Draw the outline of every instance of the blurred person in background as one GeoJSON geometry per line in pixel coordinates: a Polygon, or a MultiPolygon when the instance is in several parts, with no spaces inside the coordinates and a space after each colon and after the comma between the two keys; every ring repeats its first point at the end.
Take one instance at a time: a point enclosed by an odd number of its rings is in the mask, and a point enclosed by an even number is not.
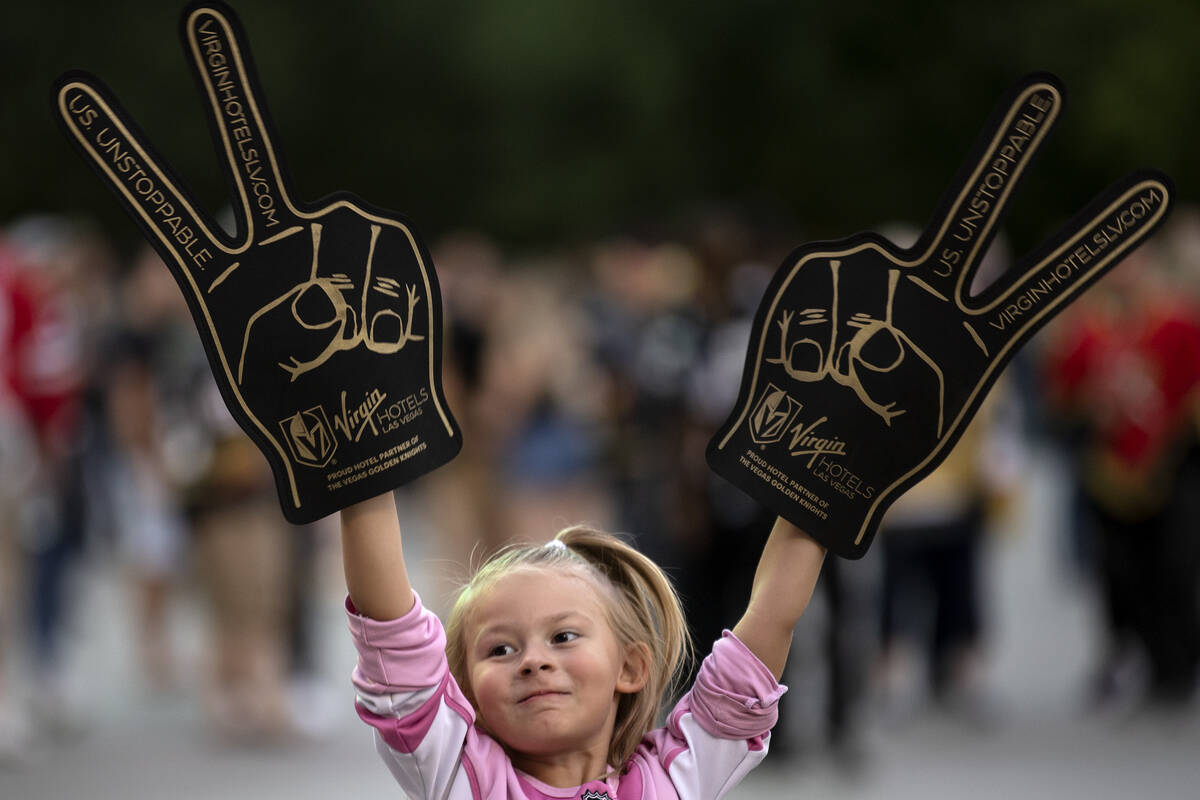
{"type": "Polygon", "coordinates": [[[552,257],[512,268],[499,288],[482,364],[483,390],[487,428],[494,438],[500,495],[497,517],[506,540],[516,537],[547,538],[566,523],[583,522],[601,527],[611,524],[614,514],[600,470],[607,413],[604,378],[591,359],[587,346],[585,322],[580,312],[574,271],[568,261],[552,257]]]}
{"type": "MultiPolygon", "coordinates": [[[[500,280],[505,266],[497,245],[481,234],[460,231],[441,240],[433,249],[444,300],[447,336],[443,365],[444,387],[463,429],[463,451],[451,463],[422,479],[419,494],[438,536],[435,545],[442,564],[470,564],[486,557],[508,541],[548,536],[565,524],[582,521],[605,526],[612,518],[611,504],[600,476],[605,414],[601,376],[589,359],[572,266],[567,259],[554,257],[510,267],[500,280]]],[[[442,585],[433,607],[458,590],[462,578],[447,568],[431,576],[442,585]]]]}
{"type": "MultiPolygon", "coordinates": [[[[987,611],[984,607],[983,564],[985,535],[1009,521],[1019,492],[1021,467],[1024,458],[1022,409],[1012,380],[1007,374],[998,381],[942,465],[898,498],[885,515],[881,526],[882,576],[882,647],[878,679],[884,723],[897,725],[917,710],[928,696],[975,724],[989,725],[997,721],[999,707],[987,685],[985,652],[987,611]]],[[[969,293],[978,294],[994,282],[1012,261],[1007,240],[1002,233],[995,238],[973,278],[969,293]]],[[[886,237],[906,248],[916,241],[918,229],[903,223],[884,226],[886,237]]]]}
{"type": "Polygon", "coordinates": [[[231,743],[250,744],[287,740],[294,732],[286,689],[287,672],[285,627],[288,595],[286,578],[290,565],[287,537],[293,532],[280,514],[268,465],[226,410],[215,383],[208,384],[198,397],[209,437],[209,455],[205,469],[186,490],[186,505],[195,536],[199,569],[211,616],[212,654],[211,673],[206,687],[205,712],[215,734],[231,743]]]}
{"type": "Polygon", "coordinates": [[[603,376],[602,402],[609,426],[606,453],[618,529],[638,533],[638,548],[675,576],[687,559],[690,538],[695,535],[696,509],[686,491],[686,473],[691,467],[684,450],[687,419],[681,410],[689,391],[690,376],[700,358],[705,324],[696,296],[701,276],[698,262],[686,248],[657,233],[613,236],[596,244],[589,256],[594,290],[583,302],[587,314],[590,351],[603,376]]]}
{"type": "Polygon", "coordinates": [[[195,362],[195,338],[184,302],[162,262],[150,248],[142,247],[119,283],[120,322],[109,337],[103,378],[106,444],[102,469],[97,471],[96,515],[106,525],[131,589],[140,666],[146,685],[158,690],[174,688],[178,679],[168,628],[168,608],[191,552],[187,523],[181,508],[180,488],[196,479],[205,459],[201,432],[187,415],[197,387],[205,377],[195,362]]]}
{"type": "Polygon", "coordinates": [[[133,589],[138,651],[143,680],[158,691],[173,688],[176,678],[167,620],[168,604],[179,573],[186,543],[186,532],[170,470],[165,464],[160,397],[154,365],[154,342],[143,335],[130,331],[113,338],[105,372],[106,449],[99,473],[95,477],[104,516],[133,589]]]}
{"type": "Polygon", "coordinates": [[[1019,486],[1021,438],[1014,400],[1005,381],[999,381],[942,465],[895,501],[881,524],[883,562],[883,647],[879,679],[884,722],[897,725],[913,713],[927,695],[974,724],[989,725],[997,721],[999,707],[987,685],[985,652],[987,612],[983,605],[983,549],[985,534],[1010,519],[1019,486]]]}
{"type": "Polygon", "coordinates": [[[1180,276],[1196,266],[1185,263],[1168,272],[1161,245],[1165,236],[1141,246],[1058,321],[1046,357],[1046,382],[1050,401],[1073,448],[1077,480],[1086,515],[1095,536],[1096,561],[1108,638],[1089,692],[1097,706],[1123,705],[1143,690],[1155,705],[1174,706],[1193,697],[1200,654],[1197,584],[1200,573],[1200,538],[1196,534],[1198,471],[1196,464],[1196,407],[1200,378],[1200,312],[1180,276]]]}
{"type": "Polygon", "coordinates": [[[207,434],[194,415],[188,416],[208,375],[204,360],[196,361],[199,346],[183,299],[158,255],[148,247],[141,247],[119,284],[120,323],[110,336],[103,381],[107,445],[95,493],[97,517],[107,529],[129,585],[142,678],[152,690],[173,689],[180,681],[168,626],[170,604],[193,554],[189,525],[182,508],[182,490],[199,479],[209,457],[207,434]]]}
{"type": "Polygon", "coordinates": [[[116,264],[110,245],[82,222],[51,216],[29,216],[7,226],[3,239],[4,345],[3,366],[13,437],[11,448],[19,451],[22,442],[33,443],[20,457],[25,475],[13,484],[22,487],[15,518],[10,517],[8,536],[17,535],[16,561],[25,572],[28,601],[22,604],[29,630],[32,722],[36,729],[57,737],[81,732],[85,714],[84,689],[67,662],[65,630],[73,597],[75,569],[85,548],[88,459],[96,446],[94,404],[88,402],[94,351],[113,310],[108,287],[116,264]]]}
{"type": "MultiPolygon", "coordinates": [[[[682,567],[677,581],[695,641],[709,641],[717,638],[751,586],[755,562],[761,550],[761,531],[770,525],[770,512],[709,469],[704,452],[709,440],[735,403],[748,347],[753,315],[772,274],[771,256],[759,253],[758,235],[736,211],[723,208],[706,209],[693,224],[687,241],[700,269],[697,294],[702,326],[699,350],[687,376],[684,429],[677,466],[682,482],[682,567]]],[[[786,697],[780,703],[781,721],[772,734],[772,746],[783,750],[787,745],[786,697]]],[[[794,646],[792,660],[798,657],[794,646]]]]}
{"type": "MultiPolygon", "coordinates": [[[[291,535],[296,531],[280,516],[269,466],[227,411],[213,379],[185,303],[167,268],[153,249],[143,247],[124,283],[125,319],[136,334],[152,344],[155,381],[161,402],[160,443],[149,442],[151,423],[135,421],[131,438],[141,440],[142,457],[157,459],[163,469],[157,486],[143,485],[140,501],[157,504],[162,517],[139,532],[150,538],[134,557],[145,575],[157,573],[142,598],[152,609],[157,605],[155,580],[171,580],[178,544],[172,541],[176,533],[167,497],[175,490],[191,540],[181,545],[194,556],[211,624],[211,659],[204,676],[203,706],[211,732],[220,740],[244,745],[284,741],[296,732],[287,691],[289,661],[288,634],[289,593],[287,579],[292,566],[291,535]],[[152,456],[144,453],[147,446],[160,451],[152,456]]],[[[148,402],[150,389],[135,375],[130,386],[118,390],[131,393],[130,405],[148,402]]],[[[150,629],[143,629],[150,650],[156,646],[150,629]]]]}
{"type": "MultiPolygon", "coordinates": [[[[418,488],[400,490],[400,502],[420,501],[433,529],[438,531],[431,564],[462,565],[499,549],[509,534],[501,512],[501,491],[497,462],[501,439],[512,423],[500,399],[492,396],[495,372],[488,366],[501,295],[502,254],[495,242],[480,232],[457,231],[436,242],[431,250],[442,295],[445,335],[441,375],[448,405],[453,408],[463,433],[463,449],[454,460],[422,478],[418,488]]],[[[449,612],[449,600],[461,585],[462,578],[450,566],[432,571],[438,587],[428,604],[439,612],[449,612]]]]}
{"type": "Polygon", "coordinates": [[[0,598],[0,760],[19,757],[27,747],[31,732],[23,706],[24,698],[17,695],[13,679],[13,653],[21,628],[19,620],[28,604],[23,600],[24,588],[23,510],[27,495],[35,486],[39,457],[34,426],[24,397],[25,365],[34,342],[33,329],[37,294],[15,248],[0,237],[0,370],[4,374],[0,384],[0,590],[3,594],[0,598]]]}

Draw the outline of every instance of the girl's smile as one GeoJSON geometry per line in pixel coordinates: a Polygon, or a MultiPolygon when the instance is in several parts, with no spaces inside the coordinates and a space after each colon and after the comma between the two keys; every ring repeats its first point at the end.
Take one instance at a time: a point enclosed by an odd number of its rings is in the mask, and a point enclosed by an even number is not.
{"type": "Polygon", "coordinates": [[[539,690],[522,699],[519,703],[525,703],[537,700],[545,700],[565,696],[569,693],[568,692],[548,690],[539,690]]]}

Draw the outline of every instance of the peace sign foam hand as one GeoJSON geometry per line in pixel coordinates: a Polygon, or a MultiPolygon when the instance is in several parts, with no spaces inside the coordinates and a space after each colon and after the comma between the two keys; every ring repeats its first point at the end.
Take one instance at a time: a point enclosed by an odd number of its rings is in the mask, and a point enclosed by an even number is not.
{"type": "Polygon", "coordinates": [[[1166,176],[1150,170],[1135,171],[1110,187],[1052,237],[979,295],[970,296],[968,288],[1016,183],[1061,113],[1064,89],[1054,76],[1039,74],[1025,77],[1004,97],[917,244],[906,250],[873,233],[802,246],[790,254],[772,280],[756,314],[737,404],[708,446],[707,458],[715,471],[843,557],[858,558],[867,551],[884,511],[901,494],[944,460],[1008,360],[1031,335],[1146,238],[1168,215],[1174,188],[1166,176]]]}
{"type": "Polygon", "coordinates": [[[394,213],[374,208],[349,193],[334,194],[313,205],[292,200],[244,35],[237,17],[224,4],[194,3],[183,12],[182,37],[203,92],[214,135],[236,197],[237,234],[229,237],[194,201],[99,80],[83,71],[64,74],[55,84],[55,107],[65,132],[118,197],[167,264],[186,297],[222,395],[234,417],[270,462],[285,517],[301,524],[396,487],[454,458],[461,446],[461,434],[444,399],[441,384],[441,308],[437,282],[428,253],[410,224],[394,213]]]}

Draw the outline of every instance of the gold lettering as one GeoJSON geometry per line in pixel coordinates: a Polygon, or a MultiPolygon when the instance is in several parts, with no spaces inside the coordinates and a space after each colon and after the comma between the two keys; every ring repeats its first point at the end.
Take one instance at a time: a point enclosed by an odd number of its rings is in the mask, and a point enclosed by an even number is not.
{"type": "Polygon", "coordinates": [[[1161,195],[1151,188],[1145,195],[1134,199],[1107,219],[1098,222],[1091,232],[1076,240],[1080,242],[1071,252],[1044,272],[1039,281],[1031,284],[988,323],[993,327],[1002,331],[1019,316],[1030,311],[1041,302],[1042,298],[1051,295],[1054,291],[1067,288],[1068,282],[1079,270],[1120,240],[1126,233],[1131,232],[1138,222],[1149,215],[1153,207],[1161,201],[1161,195]]]}
{"type": "Polygon", "coordinates": [[[88,103],[84,99],[84,95],[80,94],[74,94],[68,102],[68,109],[76,115],[76,121],[85,128],[90,128],[92,124],[98,117],[98,112],[88,103]],[[80,101],[84,102],[80,106],[80,101]]]}
{"type": "Polygon", "coordinates": [[[210,79],[213,83],[232,138],[242,158],[243,170],[265,226],[269,228],[279,224],[273,186],[262,176],[258,152],[254,146],[254,133],[247,119],[237,83],[220,37],[212,27],[212,19],[206,19],[199,27],[210,79]]]}
{"type": "Polygon", "coordinates": [[[954,265],[958,263],[962,256],[961,252],[950,248],[944,248],[939,258],[939,264],[945,268],[945,272],[940,271],[936,266],[934,269],[935,274],[941,277],[949,277],[952,273],[954,265]]]}

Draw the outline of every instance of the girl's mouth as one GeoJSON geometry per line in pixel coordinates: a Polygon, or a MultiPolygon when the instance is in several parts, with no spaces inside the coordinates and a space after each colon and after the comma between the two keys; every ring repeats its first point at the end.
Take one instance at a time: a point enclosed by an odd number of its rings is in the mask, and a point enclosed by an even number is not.
{"type": "Polygon", "coordinates": [[[561,696],[565,696],[568,692],[549,690],[540,690],[529,695],[521,699],[518,703],[524,703],[541,698],[561,696]]]}

